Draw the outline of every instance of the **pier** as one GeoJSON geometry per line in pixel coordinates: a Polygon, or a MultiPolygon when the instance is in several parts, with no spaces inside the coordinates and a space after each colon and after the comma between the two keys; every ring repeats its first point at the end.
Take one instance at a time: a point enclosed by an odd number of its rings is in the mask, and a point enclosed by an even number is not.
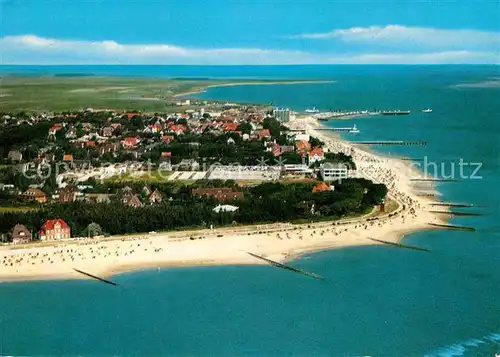
{"type": "Polygon", "coordinates": [[[314,273],[309,272],[280,263],[256,254],[249,252],[245,252],[248,254],[256,258],[264,261],[276,267],[280,268],[294,272],[301,274],[320,280],[324,280],[324,277],[321,276],[314,273]]]}
{"type": "Polygon", "coordinates": [[[96,276],[82,271],[77,269],[75,269],[73,270],[81,274],[91,278],[102,282],[110,285],[117,286],[118,286],[118,284],[113,282],[96,276]]]}
{"type": "Polygon", "coordinates": [[[360,145],[383,145],[387,146],[391,145],[408,146],[423,146],[427,145],[427,141],[419,140],[415,140],[417,141],[352,141],[351,144],[360,145]]]}
{"type": "Polygon", "coordinates": [[[400,248],[415,250],[428,252],[430,251],[429,249],[415,246],[400,244],[402,243],[397,243],[383,240],[372,238],[367,238],[367,239],[380,243],[400,248]]]}
{"type": "Polygon", "coordinates": [[[471,231],[475,231],[477,230],[473,227],[461,226],[457,225],[445,224],[432,223],[428,223],[428,225],[435,227],[442,228],[458,230],[471,231]]]}

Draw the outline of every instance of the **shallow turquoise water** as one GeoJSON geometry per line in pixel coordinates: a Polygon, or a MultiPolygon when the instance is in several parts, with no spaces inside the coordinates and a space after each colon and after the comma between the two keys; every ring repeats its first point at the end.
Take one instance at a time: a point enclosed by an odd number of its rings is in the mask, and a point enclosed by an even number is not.
{"type": "MultiPolygon", "coordinates": [[[[445,201],[474,203],[479,206],[471,210],[487,215],[455,218],[454,223],[477,227],[477,232],[447,231],[420,232],[405,238],[405,243],[428,247],[431,253],[395,249],[387,246],[357,247],[323,252],[306,256],[292,264],[328,277],[327,281],[321,282],[267,266],[177,268],[122,274],[114,278],[122,287],[116,288],[90,281],[8,283],[0,285],[0,355],[119,355],[302,356],[363,355],[386,356],[491,356],[500,351],[500,276],[498,267],[500,250],[499,127],[500,109],[498,88],[456,88],[459,83],[487,80],[498,75],[498,67],[452,66],[407,67],[337,66],[294,67],[230,68],[231,75],[245,77],[315,78],[336,79],[336,83],[287,86],[253,86],[214,88],[200,95],[205,98],[265,102],[300,110],[314,105],[320,109],[412,109],[412,115],[405,117],[373,117],[353,120],[362,131],[354,140],[412,139],[427,140],[428,146],[383,149],[383,153],[418,158],[425,156],[448,169],[462,157],[466,162],[482,162],[481,178],[437,185],[445,201]],[[432,107],[434,113],[425,115],[419,110],[432,107]]],[[[184,68],[152,68],[148,71],[141,67],[137,73],[161,76],[180,76],[190,72],[184,68]]],[[[223,76],[224,68],[191,68],[192,76],[223,76]]],[[[86,68],[94,73],[118,74],[129,69],[119,67],[86,68]]],[[[69,73],[66,67],[52,70],[69,73]]]]}

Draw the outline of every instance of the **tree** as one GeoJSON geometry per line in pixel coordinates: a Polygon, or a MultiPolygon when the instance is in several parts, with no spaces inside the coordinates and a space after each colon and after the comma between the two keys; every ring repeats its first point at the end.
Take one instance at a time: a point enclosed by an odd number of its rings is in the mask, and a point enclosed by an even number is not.
{"type": "Polygon", "coordinates": [[[100,225],[94,222],[92,222],[82,231],[81,236],[86,237],[91,237],[91,238],[102,235],[103,233],[102,229],[100,225]]]}

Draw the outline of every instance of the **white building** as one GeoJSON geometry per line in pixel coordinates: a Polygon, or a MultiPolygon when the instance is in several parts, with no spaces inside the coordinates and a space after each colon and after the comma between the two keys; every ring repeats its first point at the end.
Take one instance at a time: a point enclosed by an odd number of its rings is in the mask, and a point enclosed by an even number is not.
{"type": "Polygon", "coordinates": [[[290,121],[290,111],[287,107],[287,109],[283,108],[276,108],[274,111],[274,115],[277,120],[281,122],[286,122],[290,121]]]}
{"type": "Polygon", "coordinates": [[[348,172],[348,168],[346,164],[340,163],[326,163],[321,165],[320,169],[320,173],[324,181],[339,181],[349,177],[348,172]]]}

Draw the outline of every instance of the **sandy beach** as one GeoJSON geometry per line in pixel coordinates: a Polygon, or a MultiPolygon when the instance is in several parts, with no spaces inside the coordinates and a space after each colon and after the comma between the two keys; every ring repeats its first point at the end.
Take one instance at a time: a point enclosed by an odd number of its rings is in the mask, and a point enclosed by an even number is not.
{"type": "Polygon", "coordinates": [[[309,252],[343,247],[378,244],[369,237],[398,243],[405,234],[430,228],[429,223],[441,223],[443,218],[430,212],[429,204],[435,201],[431,198],[420,195],[409,179],[421,176],[419,172],[409,166],[409,162],[380,156],[357,148],[345,141],[341,141],[331,133],[315,130],[320,126],[315,119],[307,116],[295,120],[288,125],[294,128],[303,128],[326,143],[325,148],[336,152],[340,151],[352,155],[357,166],[358,175],[387,185],[390,198],[398,203],[398,208],[391,213],[372,213],[367,216],[333,222],[325,222],[297,225],[287,223],[183,232],[149,234],[88,240],[34,244],[22,246],[0,246],[0,281],[44,279],[86,278],[73,270],[77,269],[99,276],[109,276],[121,272],[171,266],[231,264],[264,264],[260,259],[250,256],[247,252],[263,255],[271,259],[283,262],[309,252]]]}
{"type": "Polygon", "coordinates": [[[334,83],[336,81],[326,80],[305,80],[303,81],[266,81],[244,82],[224,83],[220,84],[208,85],[192,91],[175,94],[173,97],[181,97],[185,96],[192,95],[204,92],[206,89],[211,88],[220,87],[250,85],[286,85],[309,84],[330,83],[334,83]]]}

